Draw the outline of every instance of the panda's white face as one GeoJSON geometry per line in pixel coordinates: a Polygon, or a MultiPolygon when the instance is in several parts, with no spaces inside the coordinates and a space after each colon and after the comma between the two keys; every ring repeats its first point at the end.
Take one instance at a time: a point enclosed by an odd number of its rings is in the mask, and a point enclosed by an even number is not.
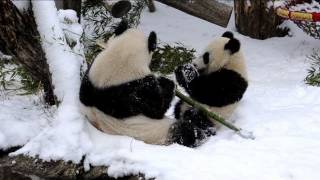
{"type": "Polygon", "coordinates": [[[93,63],[89,72],[89,78],[92,83],[97,87],[103,88],[109,86],[116,85],[138,79],[142,78],[151,73],[149,66],[151,60],[152,52],[148,46],[150,46],[148,41],[150,41],[144,36],[143,32],[137,29],[129,29],[118,35],[112,37],[107,43],[104,50],[97,56],[93,63]]]}
{"type": "Polygon", "coordinates": [[[232,60],[232,56],[234,56],[236,52],[232,54],[231,50],[225,49],[226,44],[230,41],[230,39],[225,37],[219,37],[214,40],[206,47],[204,51],[200,56],[200,57],[196,58],[193,62],[197,68],[201,71],[205,73],[209,73],[214,72],[224,67],[229,64],[232,60]]]}
{"type": "Polygon", "coordinates": [[[225,45],[231,40],[229,38],[221,37],[214,39],[205,49],[203,54],[192,62],[198,67],[198,69],[202,70],[207,73],[215,72],[216,71],[227,65],[231,60],[231,55],[235,55],[230,53],[230,51],[225,49],[225,45]]]}
{"type": "Polygon", "coordinates": [[[220,70],[221,68],[225,68],[236,72],[240,74],[243,78],[247,79],[247,74],[245,60],[242,53],[241,49],[241,45],[239,41],[235,38],[231,32],[225,32],[222,37],[218,37],[209,44],[201,55],[192,62],[196,67],[200,73],[208,74],[220,70]]]}

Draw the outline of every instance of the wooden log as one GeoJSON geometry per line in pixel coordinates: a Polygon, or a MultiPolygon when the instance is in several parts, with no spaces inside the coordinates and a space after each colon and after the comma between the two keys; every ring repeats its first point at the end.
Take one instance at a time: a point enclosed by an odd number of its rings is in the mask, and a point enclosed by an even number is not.
{"type": "Polygon", "coordinates": [[[21,180],[27,180],[32,179],[30,177],[42,179],[78,179],[90,179],[125,180],[146,180],[142,174],[136,175],[128,175],[124,177],[120,178],[115,178],[108,176],[107,172],[108,168],[103,166],[91,167],[89,171],[85,171],[82,164],[76,164],[69,162],[61,161],[63,160],[46,162],[35,158],[20,155],[15,157],[4,156],[0,157],[0,180],[21,180]]]}
{"type": "Polygon", "coordinates": [[[6,54],[14,56],[15,60],[25,68],[30,74],[32,78],[36,81],[42,82],[43,87],[45,92],[44,97],[45,101],[49,104],[52,105],[56,103],[56,99],[53,92],[53,87],[51,81],[51,76],[48,65],[46,62],[46,58],[41,46],[39,33],[34,19],[32,11],[30,9],[26,11],[22,14],[13,4],[11,0],[1,0],[0,3],[0,51],[6,54]]]}
{"type": "Polygon", "coordinates": [[[156,0],[162,3],[166,4],[180,10],[189,14],[200,18],[223,27],[227,27],[232,11],[233,8],[229,6],[222,3],[220,3],[214,0],[191,0],[193,1],[185,0],[156,0]]]}
{"type": "Polygon", "coordinates": [[[276,15],[275,11],[272,7],[270,8],[266,7],[269,0],[257,0],[253,1],[247,0],[234,0],[235,10],[235,20],[237,29],[241,34],[249,36],[253,38],[260,39],[265,39],[271,37],[279,36],[283,36],[287,34],[288,30],[277,28],[283,21],[276,15]]]}

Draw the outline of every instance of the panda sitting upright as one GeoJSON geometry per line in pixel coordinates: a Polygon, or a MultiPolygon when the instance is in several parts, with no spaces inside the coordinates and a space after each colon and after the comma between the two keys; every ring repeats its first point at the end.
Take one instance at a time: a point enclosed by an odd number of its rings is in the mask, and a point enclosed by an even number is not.
{"type": "MultiPolygon", "coordinates": [[[[217,38],[210,43],[199,58],[195,59],[192,64],[188,64],[178,67],[175,72],[177,81],[186,91],[190,96],[192,98],[205,105],[213,112],[218,114],[227,120],[230,118],[238,103],[242,98],[248,86],[247,73],[244,58],[240,48],[241,44],[236,38],[235,40],[233,33],[229,32],[225,32],[222,36],[217,38]]],[[[201,120],[207,123],[203,125],[207,127],[211,126],[215,127],[213,122],[208,123],[209,119],[204,114],[180,101],[175,105],[175,117],[180,121],[189,122],[193,122],[201,120]]],[[[201,131],[205,137],[207,134],[207,136],[215,134],[215,132],[209,131],[201,131]]]]}
{"type": "Polygon", "coordinates": [[[151,73],[149,66],[152,54],[156,47],[156,34],[152,31],[147,40],[142,31],[135,29],[127,29],[127,23],[122,21],[116,29],[114,34],[105,45],[105,49],[97,56],[90,68],[84,77],[80,89],[80,100],[83,114],[86,116],[90,123],[103,132],[114,135],[126,135],[151,144],[167,144],[176,142],[184,145],[193,146],[195,144],[189,144],[178,139],[188,139],[189,136],[195,133],[192,128],[186,126],[164,116],[174,96],[175,85],[174,82],[163,77],[157,77],[151,73]],[[178,127],[180,131],[176,131],[178,127]]]}

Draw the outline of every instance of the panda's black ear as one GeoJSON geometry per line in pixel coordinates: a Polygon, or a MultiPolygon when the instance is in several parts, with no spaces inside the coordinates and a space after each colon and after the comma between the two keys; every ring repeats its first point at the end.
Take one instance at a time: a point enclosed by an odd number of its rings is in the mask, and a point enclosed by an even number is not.
{"type": "Polygon", "coordinates": [[[128,29],[128,25],[127,21],[123,20],[122,20],[115,29],[114,32],[115,35],[118,36],[120,35],[128,29]]]}
{"type": "Polygon", "coordinates": [[[153,30],[149,35],[148,42],[148,46],[149,52],[151,52],[155,51],[155,50],[157,46],[157,36],[155,32],[153,30]]]}
{"type": "Polygon", "coordinates": [[[227,31],[221,36],[224,37],[228,38],[233,39],[234,37],[233,33],[229,31],[227,31]]]}
{"type": "Polygon", "coordinates": [[[227,44],[226,44],[224,48],[225,50],[229,50],[231,54],[233,54],[239,51],[240,49],[241,44],[240,44],[239,40],[235,39],[230,39],[227,44]]]}

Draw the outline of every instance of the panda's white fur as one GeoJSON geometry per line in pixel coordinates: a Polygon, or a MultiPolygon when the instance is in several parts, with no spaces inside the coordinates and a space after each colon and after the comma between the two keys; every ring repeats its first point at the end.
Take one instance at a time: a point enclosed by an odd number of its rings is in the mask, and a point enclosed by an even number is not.
{"type": "MultiPolygon", "coordinates": [[[[129,29],[120,35],[112,37],[104,46],[105,48],[95,59],[88,73],[89,80],[96,88],[106,88],[129,82],[130,81],[143,78],[151,74],[149,67],[151,60],[152,52],[148,52],[148,41],[143,32],[137,29],[129,29]]],[[[97,108],[87,106],[81,103],[81,108],[83,113],[90,122],[98,129],[106,133],[114,135],[123,135],[132,137],[150,144],[165,144],[167,140],[169,129],[173,122],[173,120],[166,117],[156,120],[147,117],[143,115],[139,115],[122,119],[120,120],[101,111],[97,108]]]]}
{"type": "MultiPolygon", "coordinates": [[[[225,68],[236,72],[240,74],[244,79],[248,81],[247,74],[247,70],[245,61],[242,50],[241,49],[233,54],[231,56],[231,54],[228,50],[224,50],[224,48],[225,44],[231,39],[224,37],[219,37],[214,40],[205,48],[205,52],[212,52],[209,54],[213,54],[213,56],[209,56],[210,58],[209,65],[207,68],[206,73],[209,73],[217,71],[222,68],[225,68]]],[[[231,117],[237,107],[239,103],[240,102],[238,102],[222,107],[214,107],[206,106],[213,112],[215,112],[227,120],[231,117]]],[[[200,62],[198,61],[200,60],[195,60],[195,64],[197,61],[200,62]]]]}
{"type": "Polygon", "coordinates": [[[245,61],[242,50],[241,49],[233,54],[231,55],[229,51],[224,49],[225,45],[227,44],[230,39],[225,37],[218,37],[209,43],[209,45],[205,48],[203,53],[208,52],[210,52],[211,56],[210,55],[209,65],[204,64],[201,56],[193,60],[193,62],[197,67],[199,69],[205,68],[207,73],[215,72],[224,67],[225,68],[236,72],[240,74],[243,78],[247,79],[247,70],[245,61]]]}
{"type": "MultiPolygon", "coordinates": [[[[247,82],[248,82],[247,72],[245,60],[241,48],[237,51],[233,53],[225,48],[225,46],[231,39],[227,37],[218,37],[210,42],[208,46],[204,50],[200,57],[196,58],[192,62],[196,68],[200,71],[201,70],[203,74],[208,74],[219,71],[223,68],[236,72],[247,82]],[[203,54],[209,51],[209,63],[205,65],[203,58],[203,54]]],[[[227,120],[229,120],[239,103],[239,101],[220,107],[216,107],[210,106],[204,104],[207,108],[219,115],[227,120]]],[[[179,117],[181,117],[186,110],[191,107],[183,102],[180,107],[180,112],[175,112],[180,114],[179,117]]],[[[208,86],[209,84],[211,82],[208,82],[208,86]]],[[[214,121],[212,122],[217,124],[214,121]]],[[[232,37],[233,39],[233,34],[232,37]]]]}
{"type": "Polygon", "coordinates": [[[108,134],[115,135],[123,135],[131,137],[146,142],[144,143],[164,145],[168,143],[169,130],[171,126],[174,122],[172,119],[166,118],[159,120],[154,120],[142,115],[132,117],[123,119],[120,121],[118,119],[106,114],[94,107],[88,107],[81,104],[82,113],[83,113],[93,126],[99,130],[108,134]]]}
{"type": "Polygon", "coordinates": [[[110,39],[106,45],[104,50],[97,56],[92,65],[91,69],[92,69],[89,73],[89,77],[92,83],[97,87],[101,87],[101,88],[119,84],[142,78],[152,73],[149,68],[151,60],[152,53],[148,53],[147,40],[141,30],[135,29],[129,29],[118,37],[110,39]]]}

